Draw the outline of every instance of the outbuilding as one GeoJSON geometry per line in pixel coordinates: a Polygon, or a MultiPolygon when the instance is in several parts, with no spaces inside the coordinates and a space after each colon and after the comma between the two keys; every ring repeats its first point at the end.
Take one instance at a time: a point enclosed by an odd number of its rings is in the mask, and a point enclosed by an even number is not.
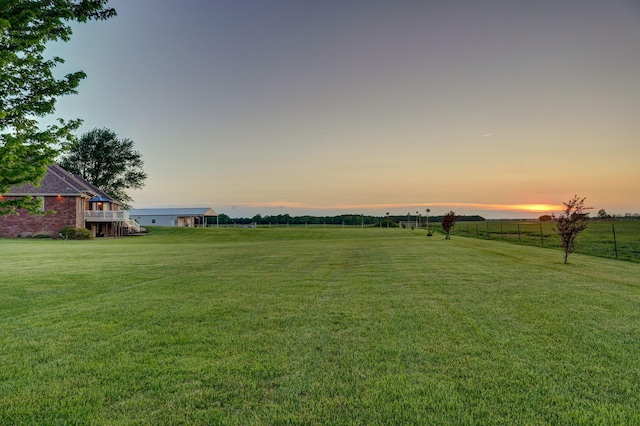
{"type": "Polygon", "coordinates": [[[218,215],[213,209],[206,207],[199,207],[195,208],[166,208],[144,209],[133,209],[129,210],[129,216],[143,226],[159,226],[182,227],[198,227],[211,226],[213,221],[208,218],[216,218],[215,225],[217,226],[217,221],[218,215]]]}

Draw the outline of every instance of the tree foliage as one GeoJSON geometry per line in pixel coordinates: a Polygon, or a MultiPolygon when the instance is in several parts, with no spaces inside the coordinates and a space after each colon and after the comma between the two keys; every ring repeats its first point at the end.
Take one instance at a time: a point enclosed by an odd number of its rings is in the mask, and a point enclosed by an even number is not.
{"type": "MultiPolygon", "coordinates": [[[[37,185],[45,174],[47,166],[53,163],[61,143],[72,140],[71,132],[79,126],[80,120],[58,120],[58,124],[42,127],[37,119],[54,113],[56,99],[61,96],[74,93],[79,83],[86,75],[81,71],[75,72],[58,79],[53,74],[53,69],[64,60],[58,57],[45,58],[44,53],[47,42],[68,41],[72,33],[70,21],[105,20],[115,15],[115,9],[106,7],[108,0],[0,0],[0,193],[7,192],[11,187],[25,183],[37,185]]],[[[17,201],[0,201],[0,214],[12,213],[21,208],[36,212],[39,202],[29,197],[17,201]]]]}
{"type": "Polygon", "coordinates": [[[450,211],[444,215],[441,222],[441,225],[446,235],[445,239],[450,239],[450,232],[452,228],[457,220],[459,216],[456,215],[454,211],[450,211]]]}
{"type": "Polygon", "coordinates": [[[68,152],[59,161],[59,165],[71,173],[79,175],[92,184],[103,190],[109,195],[120,202],[125,209],[131,208],[129,204],[133,200],[125,191],[129,189],[138,189],[143,187],[147,176],[143,169],[144,162],[140,153],[134,149],[134,142],[130,139],[121,139],[110,129],[99,129],[96,128],[80,136],[70,147],[68,152]]]}
{"type": "Polygon", "coordinates": [[[605,209],[600,209],[598,212],[597,217],[598,215],[598,219],[605,220],[610,218],[611,216],[607,213],[605,209]]]}
{"type": "Polygon", "coordinates": [[[584,211],[590,209],[584,205],[585,198],[579,198],[576,194],[572,199],[567,202],[562,202],[566,209],[558,216],[553,215],[556,225],[555,230],[560,237],[562,246],[564,250],[564,263],[567,264],[569,255],[574,252],[575,246],[575,241],[578,235],[588,227],[589,213],[584,211]]]}

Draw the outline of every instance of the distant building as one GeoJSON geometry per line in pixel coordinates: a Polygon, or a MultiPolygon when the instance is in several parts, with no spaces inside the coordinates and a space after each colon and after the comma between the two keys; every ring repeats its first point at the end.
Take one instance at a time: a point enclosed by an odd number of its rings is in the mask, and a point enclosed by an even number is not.
{"type": "Polygon", "coordinates": [[[140,225],[147,226],[193,227],[211,226],[207,218],[216,217],[216,223],[218,215],[213,209],[204,207],[198,208],[167,208],[145,209],[129,209],[130,218],[135,219],[140,225]]]}

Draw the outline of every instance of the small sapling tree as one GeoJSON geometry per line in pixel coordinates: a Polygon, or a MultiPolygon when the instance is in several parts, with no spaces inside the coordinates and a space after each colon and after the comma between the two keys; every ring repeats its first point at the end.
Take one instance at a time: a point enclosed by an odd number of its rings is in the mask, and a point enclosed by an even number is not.
{"type": "Polygon", "coordinates": [[[562,246],[564,250],[564,263],[568,264],[568,256],[575,250],[575,241],[578,235],[588,227],[589,213],[584,211],[591,208],[585,207],[584,202],[586,198],[579,198],[576,194],[569,202],[563,202],[565,209],[558,216],[552,215],[556,225],[555,230],[560,237],[562,246]]]}
{"type": "Polygon", "coordinates": [[[442,220],[441,225],[446,235],[445,239],[450,239],[450,232],[452,228],[457,220],[459,216],[456,215],[454,211],[449,211],[449,212],[445,214],[442,220]]]}

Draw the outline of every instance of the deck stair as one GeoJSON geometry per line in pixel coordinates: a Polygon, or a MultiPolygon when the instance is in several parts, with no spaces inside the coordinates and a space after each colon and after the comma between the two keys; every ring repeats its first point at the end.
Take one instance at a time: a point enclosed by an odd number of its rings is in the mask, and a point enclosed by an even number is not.
{"type": "Polygon", "coordinates": [[[142,232],[141,231],[140,226],[136,221],[131,219],[128,219],[123,222],[124,226],[128,228],[128,230],[129,234],[138,233],[142,232]]]}

